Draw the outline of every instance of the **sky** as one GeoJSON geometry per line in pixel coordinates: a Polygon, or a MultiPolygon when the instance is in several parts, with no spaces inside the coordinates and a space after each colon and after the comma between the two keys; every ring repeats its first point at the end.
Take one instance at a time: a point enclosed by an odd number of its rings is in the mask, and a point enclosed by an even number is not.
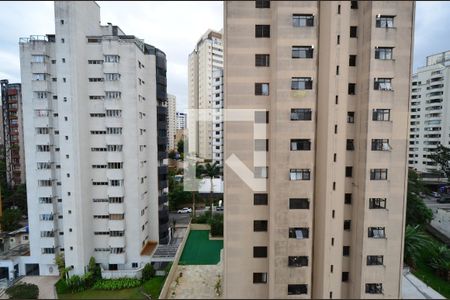
{"type": "MultiPolygon", "coordinates": [[[[177,111],[184,111],[187,107],[188,81],[187,74],[188,56],[201,36],[210,28],[214,30],[220,30],[223,26],[223,3],[219,1],[155,1],[130,2],[114,1],[97,1],[101,8],[101,22],[104,26],[108,21],[118,26],[127,34],[134,35],[165,52],[167,57],[168,92],[177,97],[177,111]]],[[[2,1],[0,7],[2,14],[0,21],[0,79],[8,79],[12,82],[20,82],[19,48],[18,43],[20,37],[26,37],[30,35],[43,35],[49,33],[54,33],[54,21],[53,2],[49,1],[18,2],[2,1]]],[[[418,1],[416,6],[414,48],[414,71],[418,67],[424,65],[426,56],[443,51],[450,50],[450,2],[441,1],[418,1]]]]}

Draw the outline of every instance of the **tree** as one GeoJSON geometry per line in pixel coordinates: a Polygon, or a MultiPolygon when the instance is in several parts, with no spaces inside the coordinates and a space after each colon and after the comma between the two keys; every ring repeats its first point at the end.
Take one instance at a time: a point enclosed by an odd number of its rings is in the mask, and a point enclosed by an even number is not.
{"type": "Polygon", "coordinates": [[[420,196],[419,197],[420,193],[425,192],[426,190],[420,178],[416,172],[412,170],[409,170],[408,175],[408,184],[407,201],[406,220],[406,224],[414,226],[418,225],[422,226],[428,224],[433,218],[433,213],[431,209],[427,207],[420,196]]]}
{"type": "Polygon", "coordinates": [[[143,281],[147,281],[151,279],[155,274],[155,271],[153,267],[150,263],[147,263],[144,267],[142,271],[142,279],[143,281]]]}
{"type": "Polygon", "coordinates": [[[168,154],[168,158],[172,159],[176,159],[176,152],[175,150],[171,150],[168,154]]]}
{"type": "Polygon", "coordinates": [[[184,153],[184,140],[182,139],[178,141],[177,146],[177,151],[180,155],[184,153]]]}
{"type": "Polygon", "coordinates": [[[24,214],[27,214],[27,197],[26,186],[25,184],[21,184],[16,186],[13,190],[10,190],[10,196],[6,197],[4,201],[6,209],[7,208],[12,208],[16,207],[20,209],[24,214]]]}
{"type": "Polygon", "coordinates": [[[416,226],[407,225],[405,231],[404,254],[404,262],[410,266],[410,267],[415,268],[416,263],[419,258],[423,255],[423,252],[432,247],[432,243],[428,236],[421,230],[420,226],[416,225],[416,226]]]}
{"type": "Polygon", "coordinates": [[[91,256],[89,261],[88,268],[88,272],[90,272],[92,273],[92,277],[94,282],[98,280],[102,279],[101,270],[100,266],[97,264],[95,258],[91,256]]]}
{"type": "Polygon", "coordinates": [[[9,208],[2,212],[4,213],[2,214],[0,221],[2,230],[8,232],[10,232],[20,228],[21,226],[20,222],[22,217],[22,213],[19,209],[9,208]]]}
{"type": "Polygon", "coordinates": [[[429,155],[430,159],[435,162],[440,169],[445,175],[447,179],[447,181],[449,181],[450,175],[450,148],[448,148],[440,144],[439,146],[434,149],[433,153],[429,155]]]}
{"type": "Polygon", "coordinates": [[[199,165],[197,169],[197,174],[202,178],[210,178],[211,189],[210,190],[210,195],[209,200],[210,204],[211,216],[212,214],[212,204],[213,184],[213,178],[222,175],[222,169],[218,162],[217,161],[212,164],[208,162],[205,166],[199,165]]]}

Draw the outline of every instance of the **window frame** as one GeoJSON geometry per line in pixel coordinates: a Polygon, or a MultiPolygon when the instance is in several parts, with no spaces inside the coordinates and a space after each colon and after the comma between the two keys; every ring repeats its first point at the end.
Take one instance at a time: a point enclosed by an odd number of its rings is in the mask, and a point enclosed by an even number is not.
{"type": "Polygon", "coordinates": [[[292,26],[297,28],[302,27],[314,27],[314,15],[312,14],[292,14],[292,26]]]}

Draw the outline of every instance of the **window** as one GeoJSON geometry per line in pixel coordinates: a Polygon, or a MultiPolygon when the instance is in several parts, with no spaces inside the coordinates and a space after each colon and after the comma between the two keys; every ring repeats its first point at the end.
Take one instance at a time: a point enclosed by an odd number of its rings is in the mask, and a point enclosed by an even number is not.
{"type": "Polygon", "coordinates": [[[348,231],[351,230],[351,220],[344,220],[344,230],[348,231]]]}
{"type": "Polygon", "coordinates": [[[91,82],[103,82],[104,80],[104,78],[89,78],[88,81],[91,82]]]}
{"type": "Polygon", "coordinates": [[[254,205],[267,205],[268,203],[268,194],[262,193],[256,193],[258,194],[254,194],[254,205]]]}
{"type": "Polygon", "coordinates": [[[47,79],[47,74],[43,73],[33,73],[32,76],[32,80],[37,81],[42,81],[47,79]]]}
{"type": "Polygon", "coordinates": [[[109,219],[112,220],[123,220],[124,218],[124,214],[110,214],[109,219]]]}
{"type": "Polygon", "coordinates": [[[254,220],[254,232],[267,232],[268,225],[268,221],[266,220],[254,220]]]}
{"type": "Polygon", "coordinates": [[[348,86],[348,94],[351,95],[355,95],[356,93],[356,84],[354,83],[349,83],[348,86]]]}
{"type": "Polygon", "coordinates": [[[374,81],[374,88],[375,90],[392,91],[392,78],[375,78],[374,81]]]}
{"type": "Polygon", "coordinates": [[[347,123],[354,123],[355,113],[356,112],[347,112],[347,123]]]}
{"type": "Polygon", "coordinates": [[[387,176],[388,170],[386,169],[371,169],[370,172],[370,180],[387,180],[387,176]]]}
{"type": "Polygon", "coordinates": [[[116,81],[120,79],[120,74],[118,73],[105,73],[105,80],[108,81],[116,81]]]}
{"type": "Polygon", "coordinates": [[[256,258],[266,258],[267,256],[267,247],[263,247],[258,246],[254,247],[253,248],[253,257],[256,258]]]}
{"type": "Polygon", "coordinates": [[[292,19],[294,28],[295,27],[310,27],[314,26],[314,16],[310,14],[293,14],[292,19]]]}
{"type": "Polygon", "coordinates": [[[105,93],[105,97],[108,99],[117,99],[121,98],[121,92],[115,91],[106,91],[105,93]]]}
{"type": "Polygon", "coordinates": [[[348,282],[349,280],[349,272],[342,272],[342,282],[348,282]]]}
{"type": "Polygon", "coordinates": [[[353,151],[355,149],[354,144],[354,140],[352,139],[347,139],[346,144],[346,150],[351,151],[353,151]]]}
{"type": "Polygon", "coordinates": [[[255,66],[269,67],[270,63],[270,55],[268,54],[255,54],[255,66]]]}
{"type": "Polygon", "coordinates": [[[255,25],[255,37],[258,38],[269,38],[270,36],[270,25],[255,25]]]}
{"type": "Polygon", "coordinates": [[[256,139],[255,142],[255,151],[268,151],[269,147],[269,140],[267,139],[256,139]]]}
{"type": "Polygon", "coordinates": [[[382,283],[366,283],[365,288],[365,292],[368,294],[382,294],[383,292],[382,283]]]}
{"type": "Polygon", "coordinates": [[[290,179],[291,181],[298,180],[310,180],[310,170],[308,169],[290,169],[290,179]]]}
{"type": "Polygon", "coordinates": [[[113,237],[124,236],[124,231],[111,231],[110,230],[109,235],[113,237]]]}
{"type": "Polygon", "coordinates": [[[123,203],[123,197],[109,197],[107,201],[109,201],[109,203],[123,203]]]}
{"type": "Polygon", "coordinates": [[[288,295],[294,295],[307,294],[307,285],[305,284],[288,284],[288,295]]]}
{"type": "Polygon", "coordinates": [[[116,109],[108,110],[107,108],[106,112],[106,116],[109,117],[121,117],[122,115],[122,110],[116,109]]]}
{"type": "Polygon", "coordinates": [[[393,22],[394,24],[394,16],[392,16],[378,15],[376,18],[376,27],[379,28],[392,28],[394,27],[393,22]]]}
{"type": "Polygon", "coordinates": [[[105,113],[90,113],[90,117],[105,117],[105,113]]]}
{"type": "Polygon", "coordinates": [[[351,204],[352,202],[352,194],[350,193],[345,193],[344,203],[347,204],[351,204]]]}
{"type": "Polygon", "coordinates": [[[343,246],[343,256],[349,256],[350,254],[350,246],[343,246]]]}
{"type": "Polygon", "coordinates": [[[340,35],[337,35],[337,43],[339,46],[340,42],[340,35]]]}
{"type": "Polygon", "coordinates": [[[390,119],[390,109],[373,109],[373,121],[389,121],[390,119]]]}
{"type": "Polygon", "coordinates": [[[350,26],[350,38],[357,38],[357,26],[350,26]]]}
{"type": "Polygon", "coordinates": [[[388,151],[390,150],[389,139],[372,139],[372,143],[371,150],[374,151],[388,151]]]}
{"type": "Polygon", "coordinates": [[[269,111],[255,111],[255,123],[260,124],[265,123],[269,123],[269,111]]]}
{"type": "Polygon", "coordinates": [[[358,1],[351,1],[351,9],[358,9],[358,1]]]}
{"type": "Polygon", "coordinates": [[[349,55],[349,66],[356,66],[356,55],[349,55]]]}
{"type": "Polygon", "coordinates": [[[306,198],[290,198],[289,201],[289,209],[309,209],[309,200],[306,198]]]}
{"type": "Polygon", "coordinates": [[[103,60],[88,60],[88,64],[103,64],[103,60]]]}
{"type": "Polygon", "coordinates": [[[37,127],[36,130],[36,134],[49,134],[49,128],[45,127],[37,127]]]}
{"type": "Polygon", "coordinates": [[[104,55],[104,62],[109,63],[118,63],[120,60],[120,56],[118,55],[104,55]]]}
{"type": "Polygon", "coordinates": [[[34,63],[45,63],[46,61],[46,55],[32,55],[32,57],[31,62],[34,63]]]}
{"type": "Polygon", "coordinates": [[[268,0],[256,0],[255,3],[255,7],[258,8],[270,8],[270,1],[268,0]]]}
{"type": "Polygon", "coordinates": [[[292,46],[292,58],[296,59],[303,58],[313,58],[313,51],[314,51],[312,46],[292,46]]]}
{"type": "Polygon", "coordinates": [[[375,59],[386,60],[392,60],[393,48],[394,47],[376,47],[375,50],[375,59]]]}
{"type": "Polygon", "coordinates": [[[313,84],[311,77],[293,77],[291,81],[291,89],[294,90],[311,90],[312,88],[312,82],[313,84]]]}
{"type": "Polygon", "coordinates": [[[339,3],[338,7],[337,14],[341,14],[341,6],[339,3]]]}
{"type": "Polygon", "coordinates": [[[40,221],[53,221],[54,217],[53,214],[40,214],[39,217],[40,217],[40,221]]]}
{"type": "Polygon", "coordinates": [[[369,198],[369,209],[385,209],[386,207],[386,198],[369,198]]]}
{"type": "Polygon", "coordinates": [[[124,248],[110,248],[110,253],[113,254],[120,254],[125,252],[124,248]]]}
{"type": "Polygon", "coordinates": [[[304,151],[311,150],[311,140],[309,139],[291,139],[290,144],[290,150],[293,151],[304,151]]]}
{"type": "Polygon", "coordinates": [[[37,162],[37,169],[51,169],[51,163],[49,162],[37,162]]]}
{"type": "Polygon", "coordinates": [[[369,227],[368,230],[368,237],[371,238],[385,238],[385,227],[369,227]]]}
{"type": "Polygon", "coordinates": [[[345,171],[345,177],[352,177],[352,173],[353,169],[351,166],[346,166],[345,171]]]}
{"type": "Polygon", "coordinates": [[[112,180],[109,180],[109,185],[112,186],[123,186],[123,178],[122,180],[116,179],[112,180]]]}
{"type": "Polygon", "coordinates": [[[381,255],[368,255],[367,258],[367,265],[383,265],[383,256],[381,255]]]}
{"type": "Polygon", "coordinates": [[[110,152],[122,152],[123,146],[124,145],[107,145],[107,151],[110,152]]]}
{"type": "Polygon", "coordinates": [[[254,174],[255,178],[268,178],[268,167],[255,167],[255,171],[254,174]]]}
{"type": "Polygon", "coordinates": [[[267,273],[253,273],[253,283],[267,283],[267,273]]]}
{"type": "Polygon", "coordinates": [[[108,169],[122,169],[123,167],[123,162],[108,162],[108,169]]]}
{"type": "Polygon", "coordinates": [[[311,120],[312,118],[312,116],[311,109],[294,108],[295,109],[291,109],[291,120],[297,121],[300,120],[311,120]]]}
{"type": "Polygon", "coordinates": [[[339,75],[339,66],[340,65],[336,66],[336,75],[339,75]]]}
{"type": "Polygon", "coordinates": [[[305,239],[309,238],[309,228],[289,228],[289,238],[300,239],[305,239]]]}
{"type": "Polygon", "coordinates": [[[107,134],[122,134],[122,128],[120,127],[108,127],[106,131],[107,134]]]}
{"type": "Polygon", "coordinates": [[[261,95],[268,96],[269,94],[269,83],[255,83],[255,95],[261,95]]]}
{"type": "Polygon", "coordinates": [[[289,256],[288,259],[288,266],[291,267],[301,267],[308,266],[308,256],[289,256]]]}
{"type": "Polygon", "coordinates": [[[55,249],[53,248],[41,248],[41,253],[44,254],[53,254],[55,253],[55,249]]]}

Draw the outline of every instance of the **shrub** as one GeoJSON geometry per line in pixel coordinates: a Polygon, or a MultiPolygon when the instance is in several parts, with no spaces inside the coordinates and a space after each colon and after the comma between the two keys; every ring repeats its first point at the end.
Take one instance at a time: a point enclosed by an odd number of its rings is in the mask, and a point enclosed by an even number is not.
{"type": "Polygon", "coordinates": [[[34,284],[24,283],[19,283],[7,289],[6,290],[6,294],[7,293],[10,299],[38,299],[39,294],[39,290],[38,286],[34,284]]]}
{"type": "Polygon", "coordinates": [[[94,284],[93,289],[102,290],[117,290],[131,288],[137,287],[141,285],[141,280],[133,278],[120,278],[116,279],[103,279],[99,280],[94,284]]]}
{"type": "Polygon", "coordinates": [[[101,268],[100,267],[96,262],[94,257],[91,257],[89,261],[88,270],[88,271],[92,273],[93,280],[94,282],[102,278],[101,272],[101,268]]]}
{"type": "Polygon", "coordinates": [[[66,281],[68,286],[72,293],[77,293],[85,290],[86,289],[86,285],[84,281],[84,278],[82,278],[77,275],[74,275],[71,277],[66,281]]]}
{"type": "Polygon", "coordinates": [[[155,271],[153,267],[150,263],[147,263],[144,267],[142,273],[142,280],[145,281],[146,281],[150,279],[155,275],[155,271]]]}
{"type": "Polygon", "coordinates": [[[206,212],[198,216],[193,217],[191,223],[203,224],[207,224],[211,218],[211,212],[209,211],[206,212]]]}
{"type": "Polygon", "coordinates": [[[55,287],[58,294],[65,294],[70,292],[70,290],[66,282],[67,281],[63,279],[59,279],[55,284],[55,287]]]}

